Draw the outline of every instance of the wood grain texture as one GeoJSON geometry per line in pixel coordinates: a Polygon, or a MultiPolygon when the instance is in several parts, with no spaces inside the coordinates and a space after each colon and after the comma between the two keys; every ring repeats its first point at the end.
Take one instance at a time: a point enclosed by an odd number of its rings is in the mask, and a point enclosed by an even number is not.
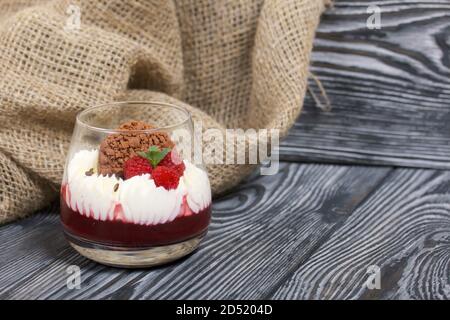
{"type": "Polygon", "coordinates": [[[325,165],[283,164],[277,176],[255,176],[225,198],[216,200],[213,207],[213,221],[207,237],[197,252],[182,260],[167,266],[150,270],[123,270],[105,267],[86,260],[70,249],[63,237],[56,215],[38,215],[26,220],[0,228],[0,250],[1,254],[0,273],[0,298],[7,299],[85,298],[124,299],[201,298],[263,298],[268,296],[318,248],[348,217],[353,210],[377,187],[391,170],[387,168],[344,167],[325,165]],[[73,264],[78,265],[82,272],[82,290],[68,290],[66,286],[66,268],[73,264]]]}
{"type": "Polygon", "coordinates": [[[279,288],[272,298],[279,299],[450,299],[450,172],[446,171],[400,169],[395,171],[372,196],[359,207],[336,233],[331,236],[327,242],[279,288]],[[366,269],[373,264],[381,268],[381,289],[369,290],[365,284],[369,277],[366,269]]]}
{"type": "MultiPolygon", "coordinates": [[[[324,299],[450,299],[450,171],[427,170],[284,163],[279,174],[272,177],[252,177],[228,195],[215,201],[212,225],[209,234],[197,252],[171,265],[149,270],[123,270],[106,267],[86,260],[69,247],[63,236],[55,205],[46,212],[0,228],[0,299],[74,299],[78,298],[101,299],[223,298],[324,299]],[[364,286],[369,265],[381,266],[381,290],[369,290],[364,286]],[[82,289],[67,290],[67,268],[70,264],[80,266],[82,273],[82,289]]],[[[336,0],[335,9],[325,15],[320,27],[313,56],[313,70],[323,81],[334,105],[333,112],[324,113],[316,109],[308,97],[304,112],[282,146],[282,158],[291,161],[323,161],[450,169],[450,131],[447,124],[450,119],[450,0],[425,0],[347,1],[336,0]],[[367,8],[371,3],[382,7],[382,30],[366,29],[367,8]]]]}
{"type": "Polygon", "coordinates": [[[317,34],[312,60],[312,70],[323,82],[332,102],[333,110],[329,114],[316,109],[310,98],[306,98],[304,111],[286,140],[282,144],[282,158],[286,160],[343,163],[354,163],[450,169],[450,130],[448,126],[450,119],[450,2],[446,0],[434,1],[407,1],[403,0],[375,1],[349,1],[335,0],[335,7],[324,15],[317,34]],[[382,10],[380,30],[370,30],[366,27],[367,9],[370,4],[377,4],[382,10]]]}

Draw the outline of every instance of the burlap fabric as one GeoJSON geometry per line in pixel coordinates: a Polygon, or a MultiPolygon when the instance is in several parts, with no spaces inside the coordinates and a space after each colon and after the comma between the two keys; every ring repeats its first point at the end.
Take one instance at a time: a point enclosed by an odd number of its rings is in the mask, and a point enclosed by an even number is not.
{"type": "MultiPolygon", "coordinates": [[[[48,204],[56,198],[76,113],[90,106],[117,100],[161,100],[183,105],[192,112],[195,120],[202,120],[204,128],[279,128],[284,135],[300,112],[306,88],[310,53],[316,27],[327,0],[247,0],[243,1],[207,0],[119,0],[73,1],[1,0],[0,8],[0,224],[24,216],[48,204]],[[80,29],[73,25],[72,4],[81,8],[80,29]]],[[[222,192],[238,183],[254,167],[235,165],[214,165],[208,167],[214,193],[222,192]]]]}

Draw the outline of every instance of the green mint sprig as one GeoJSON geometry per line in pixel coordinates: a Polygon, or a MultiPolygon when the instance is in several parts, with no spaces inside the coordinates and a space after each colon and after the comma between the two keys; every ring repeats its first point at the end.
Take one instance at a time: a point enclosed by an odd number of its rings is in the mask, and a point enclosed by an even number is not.
{"type": "Polygon", "coordinates": [[[159,164],[170,151],[170,148],[165,148],[161,150],[158,146],[151,146],[148,150],[147,152],[138,152],[138,155],[148,160],[154,169],[158,164],[159,164]]]}

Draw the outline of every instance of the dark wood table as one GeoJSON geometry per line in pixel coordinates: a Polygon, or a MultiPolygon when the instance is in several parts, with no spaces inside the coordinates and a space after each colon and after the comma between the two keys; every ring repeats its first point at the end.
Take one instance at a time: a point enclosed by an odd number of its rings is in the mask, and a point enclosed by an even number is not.
{"type": "Polygon", "coordinates": [[[128,299],[196,298],[263,299],[450,299],[450,170],[450,62],[450,1],[377,1],[336,1],[336,7],[325,14],[319,30],[313,57],[313,70],[323,81],[334,107],[332,112],[325,113],[315,108],[309,96],[305,102],[305,110],[281,148],[282,165],[276,176],[261,176],[256,173],[230,193],[214,200],[212,225],[206,239],[195,253],[167,266],[146,270],[125,270],[106,267],[87,260],[75,253],[64,239],[57,215],[57,205],[26,219],[0,227],[0,299],[65,299],[83,298],[128,299]],[[382,3],[382,29],[367,30],[367,6],[382,3]],[[81,268],[81,289],[68,290],[66,284],[70,264],[81,268]]]}

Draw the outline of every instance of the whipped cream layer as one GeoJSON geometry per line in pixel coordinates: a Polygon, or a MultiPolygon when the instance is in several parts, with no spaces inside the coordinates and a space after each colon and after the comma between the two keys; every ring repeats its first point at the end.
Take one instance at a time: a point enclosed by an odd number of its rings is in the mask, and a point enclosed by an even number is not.
{"type": "Polygon", "coordinates": [[[105,176],[97,174],[98,150],[81,150],[74,155],[68,165],[67,179],[63,188],[63,196],[68,206],[73,210],[85,216],[104,221],[109,220],[117,220],[144,225],[152,225],[170,222],[181,216],[195,214],[208,207],[211,203],[211,192],[209,180],[206,172],[188,161],[184,160],[185,170],[176,189],[167,190],[163,187],[157,187],[149,174],[137,176],[124,180],[115,176],[105,176]],[[85,175],[91,170],[93,175],[85,175]]]}

